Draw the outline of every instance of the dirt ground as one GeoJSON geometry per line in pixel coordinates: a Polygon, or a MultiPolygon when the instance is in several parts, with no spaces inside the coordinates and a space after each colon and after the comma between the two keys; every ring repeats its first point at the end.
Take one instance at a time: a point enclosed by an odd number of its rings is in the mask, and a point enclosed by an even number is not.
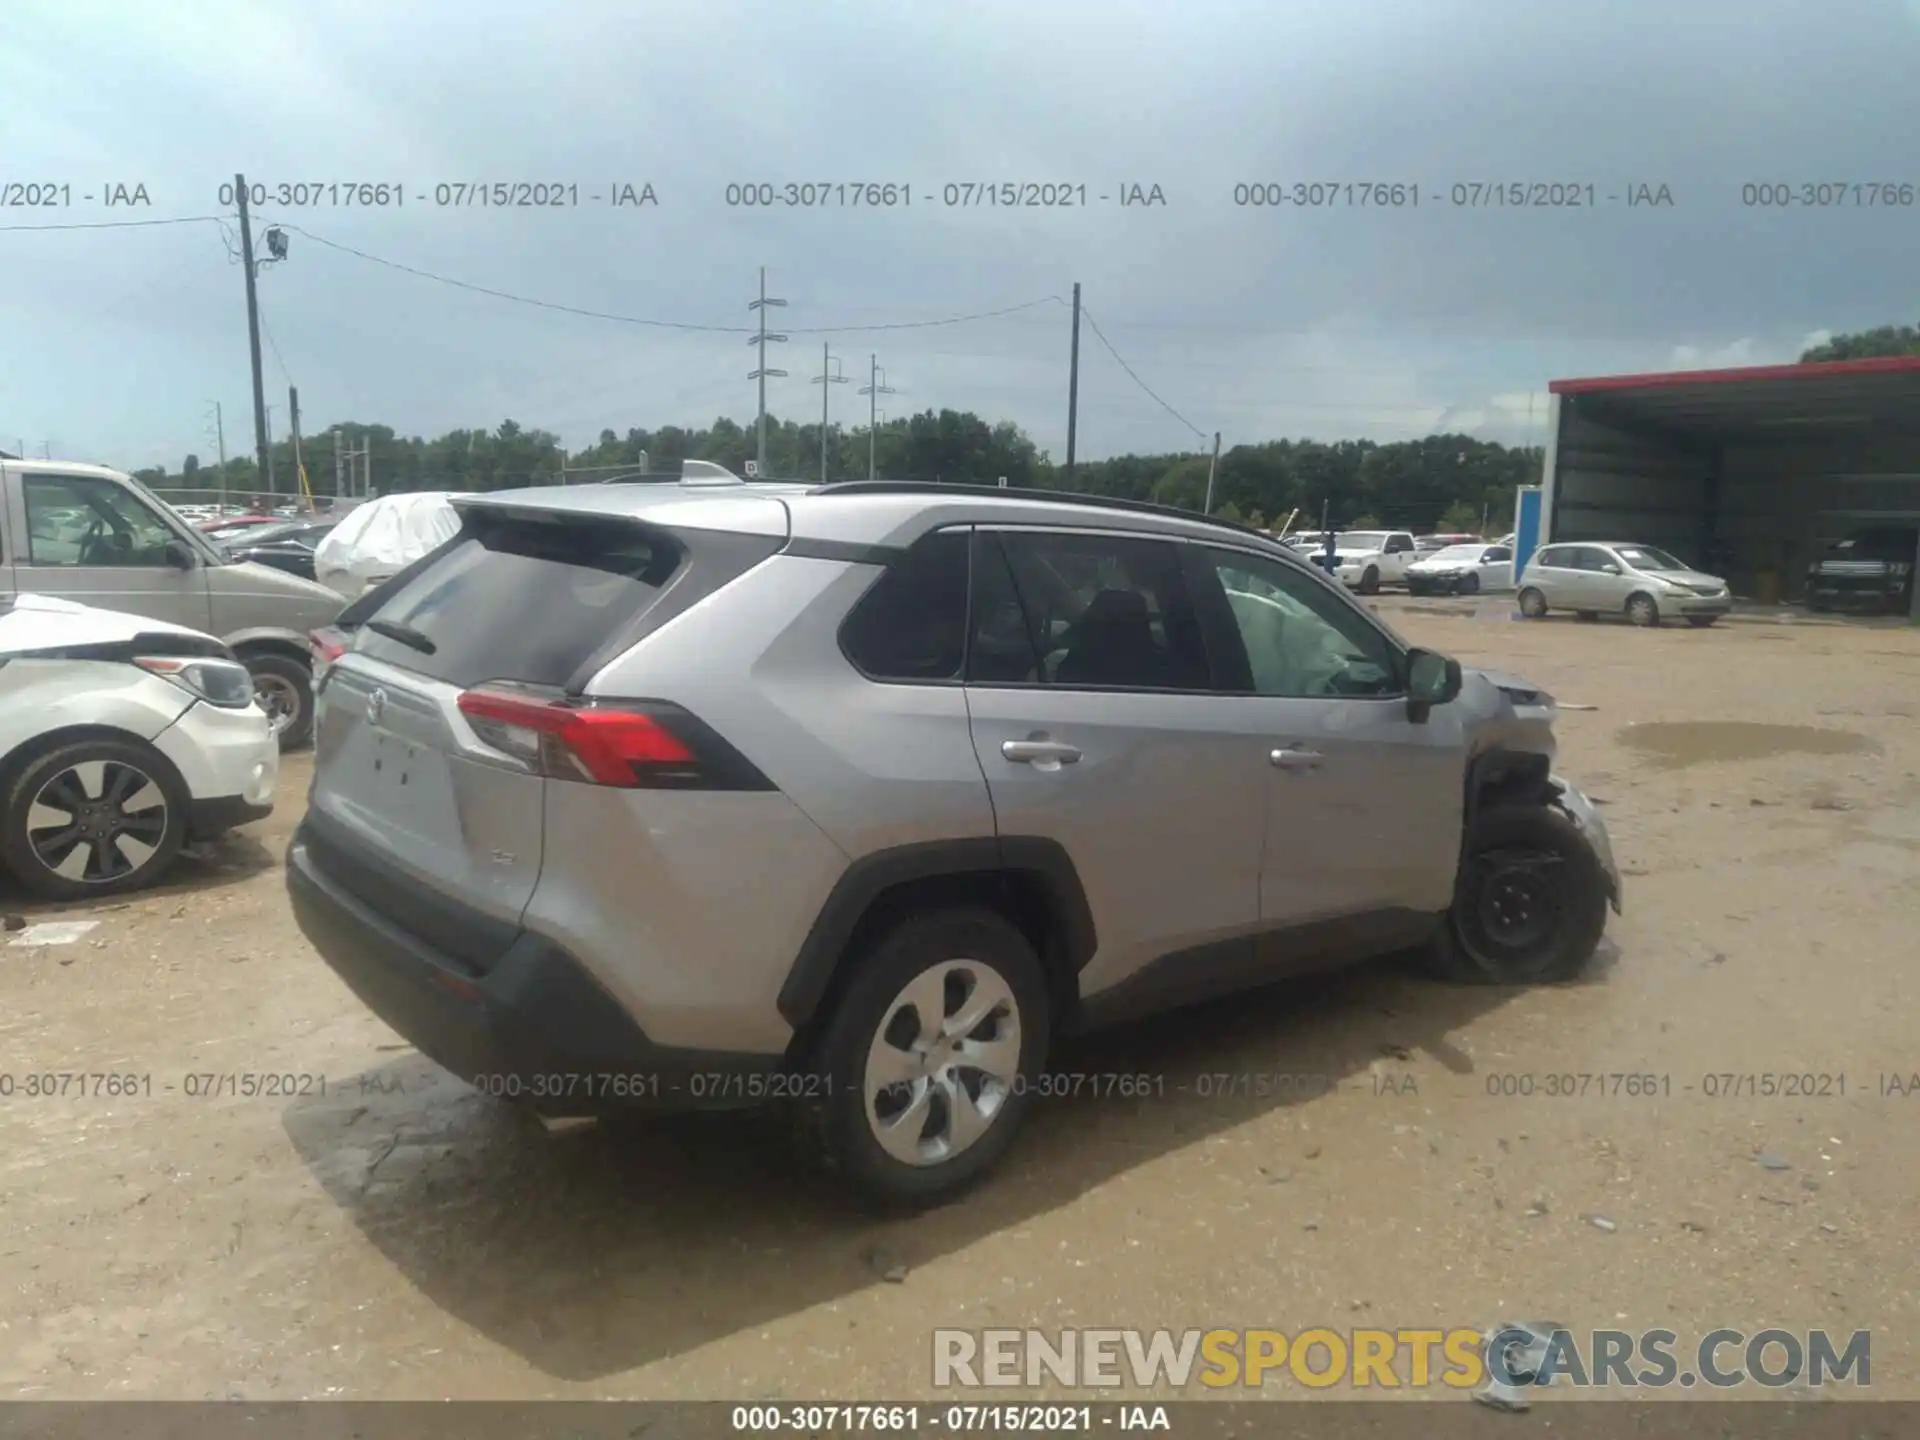
{"type": "Polygon", "coordinates": [[[0,1117],[0,1387],[32,1398],[930,1398],[934,1326],[1445,1327],[1531,1317],[1622,1329],[1872,1328],[1874,1393],[1920,1398],[1914,1270],[1920,1097],[1883,1092],[1920,1068],[1914,902],[1920,890],[1920,629],[1736,620],[1702,632],[1507,620],[1499,606],[1400,601],[1381,606],[1409,638],[1526,675],[1575,706],[1561,718],[1562,769],[1602,803],[1625,874],[1625,913],[1582,983],[1524,992],[1443,988],[1392,965],[1169,1018],[1080,1050],[1062,1068],[1164,1073],[1166,1098],[1043,1101],[1004,1169],[968,1202],[909,1222],[857,1219],[752,1117],[552,1134],[477,1096],[407,1048],[323,967],[291,926],[276,866],[310,775],[304,756],[286,766],[279,812],[158,893],[63,916],[100,922],[75,945],[30,949],[0,934],[0,1067],[15,1078],[0,1117]],[[190,1076],[239,1072],[324,1077],[299,1099],[194,1095],[190,1076]],[[29,1098],[25,1077],[42,1071],[132,1074],[146,1093],[29,1098]],[[1217,1072],[1334,1077],[1291,1096],[1203,1096],[1194,1077],[1217,1072]],[[1581,1095],[1548,1096],[1549,1075],[1662,1076],[1653,1095],[1597,1080],[1581,1095]]]}

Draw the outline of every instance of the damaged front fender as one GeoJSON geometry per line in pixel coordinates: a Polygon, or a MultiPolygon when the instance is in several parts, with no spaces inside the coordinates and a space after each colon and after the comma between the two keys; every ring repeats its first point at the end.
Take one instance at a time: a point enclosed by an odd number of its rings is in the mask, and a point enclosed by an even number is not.
{"type": "Polygon", "coordinates": [[[1600,864],[1607,879],[1609,904],[1617,916],[1622,913],[1622,884],[1605,823],[1595,805],[1577,787],[1558,774],[1548,777],[1553,793],[1551,803],[1571,820],[1587,840],[1600,864]]]}

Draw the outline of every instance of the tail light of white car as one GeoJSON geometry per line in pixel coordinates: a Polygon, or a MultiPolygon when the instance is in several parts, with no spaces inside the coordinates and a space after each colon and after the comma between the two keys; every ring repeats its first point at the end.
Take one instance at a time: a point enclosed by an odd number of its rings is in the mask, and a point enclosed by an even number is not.
{"type": "Polygon", "coordinates": [[[135,657],[132,663],[144,670],[169,681],[195,697],[217,707],[231,709],[244,709],[254,701],[254,683],[245,666],[230,660],[196,657],[145,655],[135,657]]]}
{"type": "Polygon", "coordinates": [[[602,702],[580,701],[494,687],[481,687],[463,693],[456,702],[478,739],[547,778],[625,789],[771,790],[773,785],[755,766],[703,722],[679,706],[657,702],[602,702]]]}

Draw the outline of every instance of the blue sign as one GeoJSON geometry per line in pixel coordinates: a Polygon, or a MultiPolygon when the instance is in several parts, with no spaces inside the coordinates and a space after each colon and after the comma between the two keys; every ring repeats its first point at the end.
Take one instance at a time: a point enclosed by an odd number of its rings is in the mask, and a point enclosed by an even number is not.
{"type": "Polygon", "coordinates": [[[1517,488],[1516,497],[1513,573],[1517,584],[1534,552],[1540,547],[1542,519],[1542,491],[1537,485],[1517,488]]]}

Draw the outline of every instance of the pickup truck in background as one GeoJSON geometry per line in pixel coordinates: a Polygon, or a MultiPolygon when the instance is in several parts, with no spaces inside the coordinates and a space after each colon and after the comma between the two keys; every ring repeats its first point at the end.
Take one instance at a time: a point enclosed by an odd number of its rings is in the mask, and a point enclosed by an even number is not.
{"type": "Polygon", "coordinates": [[[1817,612],[1845,610],[1902,615],[1911,613],[1916,552],[1920,547],[1920,527],[1909,525],[1876,525],[1855,529],[1809,564],[1805,590],[1807,609],[1817,612]]]}
{"type": "Polygon", "coordinates": [[[1375,594],[1383,584],[1405,584],[1408,568],[1419,556],[1412,532],[1354,531],[1335,534],[1331,565],[1324,548],[1306,551],[1311,559],[1324,566],[1343,583],[1362,594],[1375,594]]]}
{"type": "Polygon", "coordinates": [[[309,632],[330,622],[345,604],[341,596],[323,585],[266,566],[238,561],[130,475],[107,467],[69,461],[0,460],[0,597],[36,593],[210,633],[228,645],[253,678],[256,700],[267,714],[283,751],[312,738],[313,704],[309,632]]]}

